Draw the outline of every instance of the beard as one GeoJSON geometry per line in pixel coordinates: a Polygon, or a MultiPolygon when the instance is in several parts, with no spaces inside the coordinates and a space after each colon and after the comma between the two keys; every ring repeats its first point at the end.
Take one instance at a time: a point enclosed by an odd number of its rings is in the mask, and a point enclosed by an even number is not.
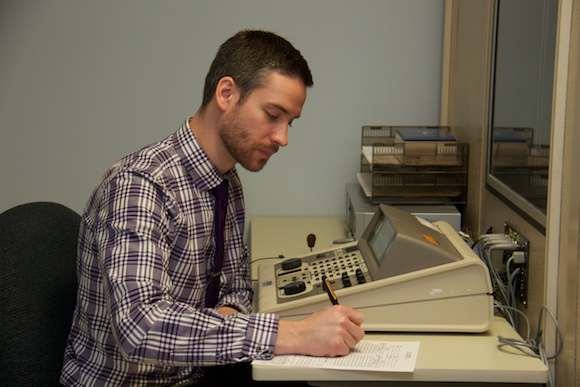
{"type": "Polygon", "coordinates": [[[261,150],[270,153],[277,152],[279,146],[264,144],[257,142],[252,142],[250,130],[243,126],[239,118],[238,109],[232,111],[232,116],[223,123],[219,129],[219,135],[225,147],[233,158],[243,167],[248,170],[254,172],[260,171],[266,165],[267,159],[259,156],[257,151],[261,150]]]}

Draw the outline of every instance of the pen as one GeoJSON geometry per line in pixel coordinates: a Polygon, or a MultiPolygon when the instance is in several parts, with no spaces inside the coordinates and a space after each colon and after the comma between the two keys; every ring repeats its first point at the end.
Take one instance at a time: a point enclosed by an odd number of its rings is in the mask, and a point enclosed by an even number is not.
{"type": "Polygon", "coordinates": [[[330,281],[326,276],[322,276],[323,287],[324,287],[333,305],[337,305],[339,304],[330,281]]]}

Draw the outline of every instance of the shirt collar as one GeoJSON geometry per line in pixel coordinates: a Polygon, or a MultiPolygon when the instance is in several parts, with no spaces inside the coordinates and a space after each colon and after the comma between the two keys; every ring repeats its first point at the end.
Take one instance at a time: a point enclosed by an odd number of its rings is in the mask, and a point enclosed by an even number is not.
{"type": "Polygon", "coordinates": [[[196,186],[203,191],[211,190],[221,184],[224,179],[230,179],[237,174],[235,167],[230,170],[226,174],[222,174],[219,170],[209,158],[198,143],[189,125],[189,121],[192,117],[188,117],[178,130],[176,134],[176,150],[183,161],[184,167],[193,179],[196,186]]]}

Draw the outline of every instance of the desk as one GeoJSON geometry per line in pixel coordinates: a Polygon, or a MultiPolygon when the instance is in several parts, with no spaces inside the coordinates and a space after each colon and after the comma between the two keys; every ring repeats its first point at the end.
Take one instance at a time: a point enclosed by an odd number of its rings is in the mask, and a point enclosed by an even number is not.
{"type": "Polygon", "coordinates": [[[497,335],[512,338],[520,338],[503,317],[496,317],[489,331],[482,334],[436,334],[378,333],[367,333],[364,340],[397,341],[421,341],[420,348],[414,373],[376,372],[316,369],[312,368],[291,368],[259,366],[253,366],[252,372],[254,380],[306,380],[315,385],[325,385],[324,381],[333,386],[340,382],[345,386],[349,380],[351,385],[356,385],[363,381],[367,382],[396,384],[409,385],[417,386],[420,382],[495,383],[518,383],[522,385],[545,385],[548,380],[548,368],[538,359],[524,355],[512,348],[498,346],[497,335]]]}
{"type": "MultiPolygon", "coordinates": [[[[367,333],[364,340],[397,341],[421,341],[415,372],[411,373],[395,373],[327,370],[323,369],[254,366],[252,371],[254,379],[259,381],[276,380],[305,380],[314,385],[324,386],[359,385],[363,382],[367,382],[371,385],[442,386],[452,382],[457,386],[463,383],[486,385],[545,385],[548,381],[548,369],[540,360],[523,354],[512,348],[500,346],[497,339],[498,335],[508,338],[520,338],[519,334],[502,318],[496,317],[489,332],[478,334],[392,333],[367,333]]],[[[251,233],[252,260],[274,255],[284,254],[288,257],[309,252],[305,237],[311,232],[323,234],[320,250],[330,246],[326,238],[333,239],[344,237],[347,232],[337,227],[340,219],[344,222],[342,218],[253,218],[251,233]],[[317,231],[308,231],[313,224],[317,225],[317,231]],[[330,227],[325,231],[325,223],[330,227]]]]}

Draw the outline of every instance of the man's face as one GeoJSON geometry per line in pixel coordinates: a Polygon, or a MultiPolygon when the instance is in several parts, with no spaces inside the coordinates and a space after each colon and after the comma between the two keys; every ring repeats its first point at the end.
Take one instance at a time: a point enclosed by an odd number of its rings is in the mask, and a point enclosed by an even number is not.
{"type": "Polygon", "coordinates": [[[264,86],[254,89],[242,104],[236,104],[231,111],[226,113],[223,124],[219,127],[219,134],[224,146],[231,156],[245,168],[251,171],[258,171],[262,169],[271,155],[275,154],[280,146],[286,146],[288,128],[294,119],[299,117],[306,98],[306,88],[300,79],[273,71],[268,75],[264,86]]]}

